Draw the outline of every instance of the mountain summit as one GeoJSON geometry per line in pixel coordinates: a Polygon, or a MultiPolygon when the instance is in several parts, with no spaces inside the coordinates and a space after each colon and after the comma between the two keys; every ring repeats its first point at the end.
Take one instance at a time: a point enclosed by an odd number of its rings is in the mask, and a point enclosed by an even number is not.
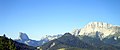
{"type": "Polygon", "coordinates": [[[77,29],[71,33],[74,35],[84,35],[93,37],[97,35],[102,39],[110,35],[112,35],[116,33],[116,32],[120,32],[120,26],[116,26],[111,24],[100,22],[91,22],[89,23],[84,27],[80,29],[77,29]]]}
{"type": "Polygon", "coordinates": [[[24,40],[29,40],[29,38],[26,34],[26,33],[19,32],[20,36],[19,34],[19,39],[24,40]]]}

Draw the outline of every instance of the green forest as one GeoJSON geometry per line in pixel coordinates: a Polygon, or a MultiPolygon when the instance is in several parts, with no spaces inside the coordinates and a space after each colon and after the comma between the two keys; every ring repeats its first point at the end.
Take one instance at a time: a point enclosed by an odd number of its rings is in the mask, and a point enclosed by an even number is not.
{"type": "Polygon", "coordinates": [[[35,50],[36,48],[31,46],[25,45],[27,44],[19,43],[17,42],[12,40],[12,39],[5,36],[5,34],[2,36],[0,36],[0,50],[35,50]]]}
{"type": "Polygon", "coordinates": [[[5,35],[1,36],[0,37],[0,50],[16,50],[16,47],[12,39],[8,39],[5,35]]]}

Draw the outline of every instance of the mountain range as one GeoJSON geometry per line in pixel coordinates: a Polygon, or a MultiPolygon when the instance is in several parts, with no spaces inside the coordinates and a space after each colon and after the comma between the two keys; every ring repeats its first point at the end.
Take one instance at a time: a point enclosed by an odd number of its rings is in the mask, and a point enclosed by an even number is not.
{"type": "Polygon", "coordinates": [[[28,37],[26,33],[24,33],[20,32],[19,34],[19,38],[14,40],[10,39],[8,39],[8,38],[4,36],[0,36],[0,41],[2,45],[0,45],[0,49],[2,50],[2,49],[4,50],[5,48],[10,49],[15,49],[20,50],[18,49],[27,50],[36,50],[36,47],[39,50],[120,50],[120,26],[110,24],[101,22],[91,22],[89,23],[82,28],[78,29],[76,29],[73,31],[69,33],[70,32],[68,32],[63,35],[60,34],[51,36],[52,35],[48,35],[44,37],[39,40],[33,40],[28,37]],[[8,47],[3,47],[3,46],[7,46],[8,47]]]}
{"type": "Polygon", "coordinates": [[[30,46],[34,46],[34,47],[43,45],[45,43],[50,41],[54,39],[56,39],[62,36],[61,34],[50,36],[52,35],[47,35],[39,40],[35,40],[29,39],[29,38],[26,33],[19,32],[19,38],[17,39],[15,39],[15,41],[26,44],[30,46]]]}
{"type": "Polygon", "coordinates": [[[84,27],[80,29],[77,29],[70,33],[66,33],[61,37],[57,39],[55,39],[42,45],[41,47],[40,45],[40,49],[47,50],[61,50],[59,49],[66,50],[120,50],[120,26],[118,26],[106,23],[100,22],[92,22],[90,23],[89,23],[84,27]]]}

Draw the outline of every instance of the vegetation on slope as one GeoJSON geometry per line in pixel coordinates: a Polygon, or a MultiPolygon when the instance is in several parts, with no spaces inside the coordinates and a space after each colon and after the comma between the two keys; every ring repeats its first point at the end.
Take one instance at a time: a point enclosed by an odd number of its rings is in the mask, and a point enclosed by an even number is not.
{"type": "Polygon", "coordinates": [[[35,47],[30,46],[20,43],[19,43],[15,41],[13,41],[13,40],[8,38],[4,35],[5,36],[0,36],[0,50],[35,50],[35,47]]]}

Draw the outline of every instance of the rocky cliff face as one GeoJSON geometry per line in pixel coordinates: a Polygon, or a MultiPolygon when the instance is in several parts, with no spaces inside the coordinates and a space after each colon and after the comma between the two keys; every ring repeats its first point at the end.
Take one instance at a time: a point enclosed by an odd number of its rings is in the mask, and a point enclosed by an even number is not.
{"type": "Polygon", "coordinates": [[[26,34],[26,33],[19,32],[19,39],[24,40],[29,40],[29,38],[26,34]]]}
{"type": "Polygon", "coordinates": [[[76,35],[84,35],[93,37],[97,35],[98,36],[102,39],[110,35],[114,35],[116,32],[120,32],[120,26],[116,26],[111,24],[100,22],[93,22],[89,23],[84,27],[80,29],[77,29],[71,34],[76,35]]]}

